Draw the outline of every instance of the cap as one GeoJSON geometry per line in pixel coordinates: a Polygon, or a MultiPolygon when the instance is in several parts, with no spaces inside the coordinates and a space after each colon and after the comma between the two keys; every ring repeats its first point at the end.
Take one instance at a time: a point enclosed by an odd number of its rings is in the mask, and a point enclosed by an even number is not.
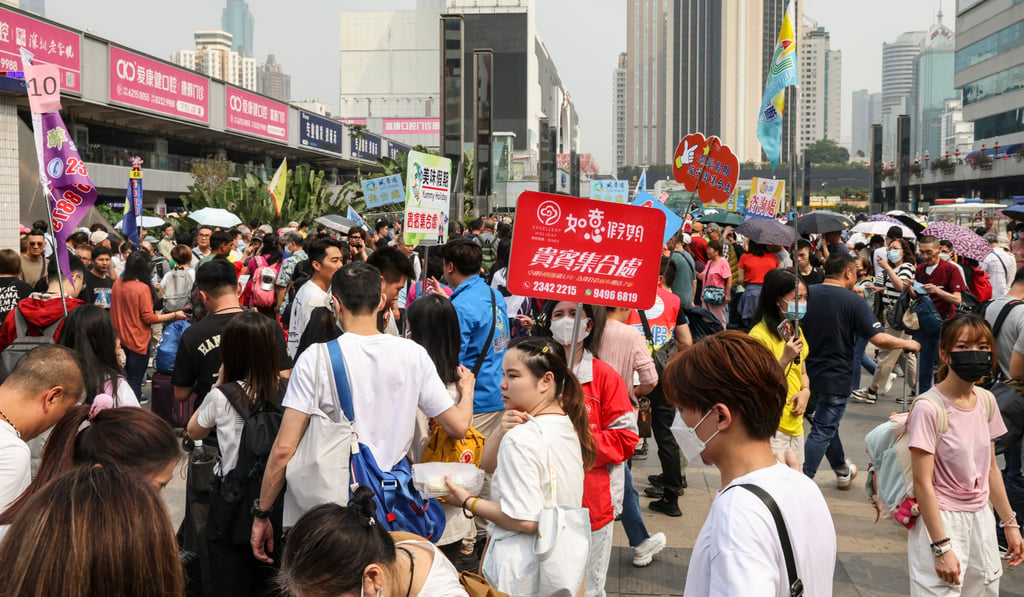
{"type": "Polygon", "coordinates": [[[273,228],[269,224],[265,224],[260,226],[260,230],[261,230],[266,234],[270,234],[274,232],[273,228]]]}
{"type": "Polygon", "coordinates": [[[269,267],[264,267],[261,274],[260,285],[260,289],[263,291],[269,291],[273,290],[274,284],[276,279],[275,270],[269,267]]]}
{"type": "Polygon", "coordinates": [[[690,244],[692,239],[690,234],[685,233],[681,233],[680,237],[683,244],[690,244]]]}
{"type": "Polygon", "coordinates": [[[90,236],[90,244],[97,245],[108,239],[108,233],[101,230],[93,232],[90,236]]]}

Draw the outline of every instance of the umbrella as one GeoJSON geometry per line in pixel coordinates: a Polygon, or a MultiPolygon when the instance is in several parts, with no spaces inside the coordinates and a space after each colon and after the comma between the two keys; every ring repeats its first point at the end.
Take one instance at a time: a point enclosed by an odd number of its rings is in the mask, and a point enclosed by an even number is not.
{"type": "Polygon", "coordinates": [[[706,225],[712,223],[731,226],[737,226],[743,223],[743,216],[733,212],[725,212],[722,211],[702,216],[698,221],[706,225]]]}
{"type": "MultiPolygon", "coordinates": [[[[166,224],[166,221],[160,217],[148,216],[143,215],[141,218],[141,228],[151,228],[160,226],[166,224]]],[[[115,225],[115,228],[120,229],[123,227],[123,219],[115,225]]]]}
{"type": "Polygon", "coordinates": [[[990,244],[972,230],[968,228],[947,222],[939,221],[930,224],[924,229],[925,234],[934,236],[941,240],[946,240],[950,241],[956,254],[979,262],[985,259],[992,251],[990,244]]]}
{"type": "Polygon", "coordinates": [[[315,222],[323,225],[330,229],[335,230],[341,233],[347,233],[350,228],[360,226],[357,222],[349,218],[338,215],[326,215],[316,219],[315,222]]]}
{"type": "Polygon", "coordinates": [[[886,213],[886,215],[893,218],[910,228],[916,235],[920,236],[927,224],[921,222],[917,217],[900,210],[894,210],[886,213]]]}
{"type": "Polygon", "coordinates": [[[851,230],[851,232],[872,235],[886,235],[891,227],[896,226],[901,227],[903,238],[911,238],[915,235],[910,228],[897,221],[895,223],[884,220],[870,220],[856,224],[851,230]]]}
{"type": "MultiPolygon", "coordinates": [[[[806,233],[819,234],[846,230],[852,227],[853,223],[848,217],[833,212],[822,210],[816,210],[798,217],[795,223],[801,233],[806,233]]],[[[793,226],[795,221],[791,221],[788,225],[793,226]]]]}
{"type": "Polygon", "coordinates": [[[1008,218],[1019,222],[1024,221],[1024,204],[1017,204],[1002,210],[1002,214],[1008,218]]]}
{"type": "Polygon", "coordinates": [[[201,225],[211,226],[223,228],[229,228],[241,224],[241,220],[234,214],[225,209],[206,207],[191,213],[188,217],[201,225]]]}
{"type": "Polygon", "coordinates": [[[736,232],[759,244],[771,245],[790,246],[796,241],[796,230],[773,219],[751,217],[737,227],[736,232]]]}

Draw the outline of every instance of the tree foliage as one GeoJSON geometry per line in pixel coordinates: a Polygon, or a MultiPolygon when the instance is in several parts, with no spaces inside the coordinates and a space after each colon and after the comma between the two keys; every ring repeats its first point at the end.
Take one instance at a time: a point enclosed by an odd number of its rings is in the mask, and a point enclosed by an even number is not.
{"type": "Polygon", "coordinates": [[[850,157],[848,150],[829,139],[825,138],[816,141],[806,148],[806,154],[812,164],[844,164],[848,162],[850,157]]]}

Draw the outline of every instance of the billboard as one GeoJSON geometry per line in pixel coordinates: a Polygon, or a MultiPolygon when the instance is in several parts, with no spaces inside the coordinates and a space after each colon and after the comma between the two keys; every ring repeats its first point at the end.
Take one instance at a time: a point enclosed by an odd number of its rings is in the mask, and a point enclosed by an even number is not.
{"type": "Polygon", "coordinates": [[[342,150],[341,138],[343,133],[341,123],[306,112],[300,111],[299,141],[300,145],[308,147],[321,149],[341,154],[342,150]]]}
{"type": "Polygon", "coordinates": [[[382,131],[385,135],[425,135],[438,136],[440,133],[440,118],[383,118],[382,131]]]}
{"type": "Polygon", "coordinates": [[[226,128],[232,130],[278,141],[288,141],[288,106],[284,104],[265,97],[230,86],[226,86],[226,128]]]}
{"type": "Polygon", "coordinates": [[[381,137],[364,132],[358,137],[350,133],[350,141],[351,157],[358,158],[370,161],[374,161],[382,156],[381,150],[382,144],[381,137]]]}
{"type": "Polygon", "coordinates": [[[188,70],[165,64],[119,48],[111,46],[109,50],[110,87],[109,92],[111,101],[178,118],[204,123],[209,123],[209,79],[188,70]]]}
{"type": "Polygon", "coordinates": [[[618,203],[627,203],[629,194],[629,182],[618,180],[592,180],[590,184],[590,198],[594,200],[618,203]]]}
{"type": "Polygon", "coordinates": [[[4,8],[0,8],[0,71],[16,72],[23,70],[20,52],[22,47],[34,53],[34,64],[54,64],[60,68],[60,85],[62,90],[81,93],[81,39],[80,34],[48,24],[4,8]]]}

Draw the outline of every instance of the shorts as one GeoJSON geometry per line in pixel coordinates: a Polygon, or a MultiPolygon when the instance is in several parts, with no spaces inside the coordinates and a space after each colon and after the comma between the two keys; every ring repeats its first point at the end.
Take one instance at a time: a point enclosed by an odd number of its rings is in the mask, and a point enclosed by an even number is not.
{"type": "Polygon", "coordinates": [[[804,463],[804,447],[806,434],[802,434],[793,436],[777,430],[774,436],[770,439],[771,449],[773,454],[783,452],[790,450],[794,451],[801,465],[804,463]]]}

